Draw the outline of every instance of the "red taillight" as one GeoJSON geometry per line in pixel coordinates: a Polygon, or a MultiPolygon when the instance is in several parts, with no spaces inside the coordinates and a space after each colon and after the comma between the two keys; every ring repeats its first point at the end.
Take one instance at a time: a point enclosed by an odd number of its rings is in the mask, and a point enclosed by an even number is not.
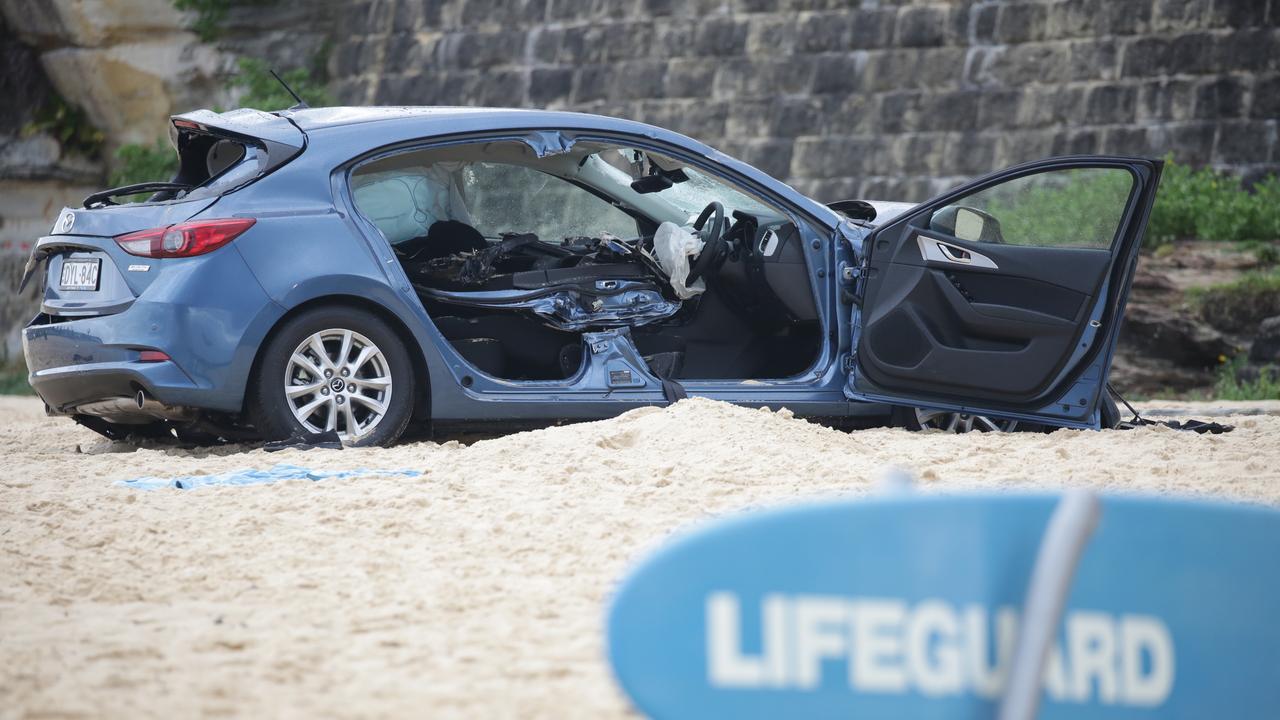
{"type": "Polygon", "coordinates": [[[183,223],[163,228],[140,231],[116,237],[116,243],[129,254],[153,258],[189,257],[208,253],[226,244],[255,224],[253,218],[239,218],[198,221],[183,223]]]}
{"type": "Polygon", "coordinates": [[[165,352],[156,350],[143,350],[139,352],[139,361],[144,362],[162,362],[171,360],[170,356],[165,352]]]}

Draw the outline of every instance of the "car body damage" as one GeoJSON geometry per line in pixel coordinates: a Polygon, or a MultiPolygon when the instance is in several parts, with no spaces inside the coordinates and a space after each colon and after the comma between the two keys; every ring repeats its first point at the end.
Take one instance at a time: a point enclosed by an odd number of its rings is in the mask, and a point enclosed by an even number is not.
{"type": "Polygon", "coordinates": [[[858,200],[823,205],[757,170],[692,139],[642,123],[574,113],[463,108],[297,108],[276,113],[199,111],[172,118],[180,169],[173,178],[93,194],[84,208],[64,210],[49,235],[35,242],[28,273],[44,280],[44,303],[22,335],[32,384],[53,415],[66,415],[110,436],[263,437],[334,433],[354,445],[392,443],[410,423],[505,426],[600,418],[690,394],[754,406],[788,407],[799,415],[857,423],[881,422],[902,406],[912,419],[978,415],[995,421],[947,423],[947,427],[1099,426],[1107,424],[1105,386],[1119,323],[1160,168],[1158,160],[1097,156],[1057,158],[1010,168],[918,205],[858,200]],[[122,196],[152,193],[143,203],[120,203],[122,196]]]}
{"type": "Polygon", "coordinates": [[[551,254],[551,262],[533,262],[533,269],[510,271],[503,264],[523,248],[539,242],[536,234],[509,235],[486,249],[460,252],[419,263],[409,260],[403,263],[420,294],[435,301],[463,307],[518,310],[530,312],[558,330],[579,331],[594,328],[642,325],[670,317],[680,309],[680,301],[664,297],[661,284],[667,282],[654,262],[646,257],[644,261],[616,238],[570,238],[558,245],[566,254],[551,254]]]}
{"type": "Polygon", "coordinates": [[[539,317],[558,330],[577,331],[601,327],[643,325],[670,317],[680,308],[679,301],[666,300],[653,287],[651,283],[616,279],[590,280],[591,288],[581,284],[559,285],[544,289],[456,292],[425,290],[425,296],[443,303],[476,308],[497,308],[527,311],[539,317]]]}

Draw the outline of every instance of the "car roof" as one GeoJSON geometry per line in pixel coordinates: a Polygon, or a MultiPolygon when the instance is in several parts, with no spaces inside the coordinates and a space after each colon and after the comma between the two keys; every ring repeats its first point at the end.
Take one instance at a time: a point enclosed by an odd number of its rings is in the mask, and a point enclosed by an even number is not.
{"type": "Polygon", "coordinates": [[[399,120],[439,120],[443,121],[456,120],[466,116],[488,115],[511,115],[515,114],[555,116],[568,114],[579,115],[583,113],[568,113],[538,110],[524,110],[511,108],[424,106],[336,106],[319,108],[306,108],[283,111],[279,114],[292,120],[304,131],[371,122],[399,120]]]}
{"type": "Polygon", "coordinates": [[[685,135],[636,121],[577,112],[510,108],[422,106],[381,106],[363,107],[339,106],[316,108],[299,108],[270,113],[248,110],[219,114],[202,111],[179,116],[174,119],[196,119],[211,125],[225,124],[233,115],[238,124],[244,121],[237,113],[242,113],[265,125],[273,117],[290,124],[313,139],[326,139],[349,152],[371,149],[431,136],[459,133],[516,130],[527,130],[553,154],[560,143],[573,142],[561,136],[559,130],[612,132],[638,136],[678,146],[745,175],[797,205],[810,215],[834,226],[840,222],[840,216],[822,204],[805,196],[776,178],[685,135]],[[368,125],[377,123],[376,132],[368,125]]]}

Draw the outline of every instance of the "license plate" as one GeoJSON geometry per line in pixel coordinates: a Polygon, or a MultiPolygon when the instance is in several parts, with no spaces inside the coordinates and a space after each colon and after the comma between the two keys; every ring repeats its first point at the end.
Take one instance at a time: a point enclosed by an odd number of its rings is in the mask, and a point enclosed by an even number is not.
{"type": "Polygon", "coordinates": [[[66,260],[61,267],[60,288],[64,290],[97,290],[99,281],[100,260],[95,258],[90,260],[66,260]]]}

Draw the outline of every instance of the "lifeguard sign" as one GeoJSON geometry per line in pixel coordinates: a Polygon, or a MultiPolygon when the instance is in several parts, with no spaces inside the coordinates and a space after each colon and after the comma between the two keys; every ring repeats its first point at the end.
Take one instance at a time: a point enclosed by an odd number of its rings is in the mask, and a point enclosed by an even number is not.
{"type": "Polygon", "coordinates": [[[658,718],[1107,718],[1275,717],[1280,703],[1280,512],[1258,507],[1077,494],[1066,496],[899,496],[843,501],[753,514],[712,524],[669,545],[636,570],[620,588],[609,614],[609,654],[618,679],[641,711],[658,718]]]}

